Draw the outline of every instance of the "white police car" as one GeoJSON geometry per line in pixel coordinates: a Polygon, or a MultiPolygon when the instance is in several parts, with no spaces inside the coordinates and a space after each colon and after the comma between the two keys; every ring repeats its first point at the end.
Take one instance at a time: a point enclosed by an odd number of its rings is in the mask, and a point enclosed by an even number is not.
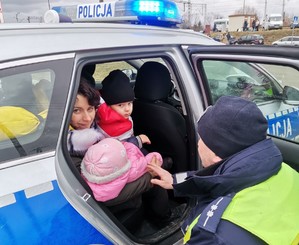
{"type": "MultiPolygon", "coordinates": [[[[147,129],[146,134],[152,136],[152,148],[173,159],[172,172],[195,170],[201,167],[196,145],[197,140],[196,123],[207,106],[214,103],[221,95],[235,95],[254,100],[262,110],[269,123],[269,136],[273,138],[283,154],[285,162],[299,170],[299,110],[299,93],[295,86],[299,87],[299,50],[295,48],[265,47],[234,47],[222,45],[203,35],[172,28],[150,27],[150,19],[156,24],[161,20],[163,26],[172,26],[172,17],[159,18],[160,5],[164,6],[165,1],[145,1],[155,3],[155,16],[138,17],[137,13],[128,15],[137,17],[132,21],[124,17],[126,21],[144,25],[101,23],[57,23],[29,24],[1,24],[0,89],[0,229],[1,244],[181,244],[180,221],[158,229],[148,223],[143,213],[126,213],[121,218],[114,216],[106,206],[94,200],[90,191],[77,170],[67,150],[67,133],[82,70],[95,67],[95,71],[91,73],[98,85],[111,70],[121,69],[130,77],[133,85],[138,69],[146,62],[160,62],[168,68],[174,85],[173,92],[152,100],[161,106],[151,116],[157,115],[167,122],[166,126],[157,118],[144,128],[142,119],[147,118],[152,110],[134,110],[134,124],[136,132],[147,129]],[[170,116],[163,111],[164,104],[171,107],[176,119],[170,116]],[[132,224],[136,229],[130,229],[132,224]]],[[[74,13],[83,18],[105,15],[116,13],[117,6],[123,6],[127,3],[137,4],[143,1],[114,2],[110,7],[105,3],[78,6],[74,13]]],[[[174,198],[170,192],[171,203],[186,203],[187,207],[182,218],[187,215],[193,200],[174,198]]],[[[52,11],[47,16],[49,22],[58,22],[50,16],[63,20],[79,21],[71,15],[67,18],[52,11]]],[[[168,14],[178,15],[169,1],[171,8],[168,14]]],[[[152,96],[148,86],[145,95],[152,96]]],[[[152,91],[159,91],[155,86],[152,91]]],[[[180,22],[176,17],[175,24],[180,22]]]]}

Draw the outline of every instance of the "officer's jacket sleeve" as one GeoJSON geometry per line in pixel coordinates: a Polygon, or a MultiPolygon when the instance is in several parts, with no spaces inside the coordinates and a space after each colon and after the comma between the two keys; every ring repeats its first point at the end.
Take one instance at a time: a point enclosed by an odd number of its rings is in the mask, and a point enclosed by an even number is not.
{"type": "Polygon", "coordinates": [[[188,178],[196,173],[196,171],[187,171],[189,172],[185,172],[174,174],[173,176],[173,180],[174,194],[177,196],[184,196],[188,195],[187,192],[184,192],[184,188],[177,188],[178,187],[182,186],[186,186],[187,189],[189,187],[185,185],[188,183],[185,183],[188,178]]]}

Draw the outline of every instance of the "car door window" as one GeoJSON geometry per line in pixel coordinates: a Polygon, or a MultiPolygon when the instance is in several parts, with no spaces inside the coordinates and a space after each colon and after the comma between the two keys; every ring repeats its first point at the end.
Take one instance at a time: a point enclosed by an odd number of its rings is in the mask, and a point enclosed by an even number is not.
{"type": "Polygon", "coordinates": [[[290,67],[265,64],[260,64],[243,62],[204,60],[202,64],[206,77],[212,101],[213,104],[223,95],[239,96],[255,102],[259,107],[267,119],[269,124],[268,134],[287,139],[294,141],[299,142],[299,91],[296,87],[299,79],[299,72],[295,69],[290,67]]]}
{"type": "Polygon", "coordinates": [[[55,149],[61,122],[63,110],[65,106],[67,88],[66,86],[70,80],[71,68],[71,62],[62,60],[54,62],[46,62],[33,65],[22,66],[11,69],[2,70],[0,80],[0,161],[11,160],[15,158],[27,156],[55,149]]]}
{"type": "Polygon", "coordinates": [[[94,75],[96,82],[101,82],[105,77],[109,75],[110,72],[116,69],[118,69],[122,70],[129,76],[134,73],[136,74],[137,72],[136,68],[135,68],[127,62],[123,61],[115,61],[117,62],[113,62],[98,64],[96,64],[96,68],[94,74],[94,75]]]}

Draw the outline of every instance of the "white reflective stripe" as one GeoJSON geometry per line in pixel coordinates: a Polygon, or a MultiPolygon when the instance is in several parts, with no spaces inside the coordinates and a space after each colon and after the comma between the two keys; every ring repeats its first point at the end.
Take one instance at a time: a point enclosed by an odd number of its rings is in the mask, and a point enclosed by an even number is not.
{"type": "Polygon", "coordinates": [[[268,119],[274,119],[275,118],[275,114],[270,114],[272,115],[267,115],[268,119]]]}
{"type": "Polygon", "coordinates": [[[293,109],[295,108],[291,108],[287,110],[289,113],[296,111],[293,109]]]}
{"type": "Polygon", "coordinates": [[[177,183],[181,183],[181,182],[185,181],[186,176],[187,178],[187,173],[185,172],[181,173],[179,173],[175,175],[177,183]]]}
{"type": "Polygon", "coordinates": [[[45,193],[53,190],[54,188],[52,182],[48,182],[35,186],[31,187],[24,190],[25,194],[26,197],[29,198],[45,193]]]}
{"type": "Polygon", "coordinates": [[[293,112],[295,112],[299,110],[299,109],[298,105],[297,107],[294,107],[280,111],[272,114],[266,115],[266,117],[268,120],[281,117],[289,114],[293,112]]]}
{"type": "Polygon", "coordinates": [[[55,161],[54,157],[45,158],[41,159],[31,162],[24,162],[28,159],[23,159],[24,163],[19,165],[8,167],[10,168],[2,169],[0,171],[0,197],[30,188],[51,181],[56,180],[55,161]]]}
{"type": "Polygon", "coordinates": [[[7,195],[0,197],[0,208],[5,207],[3,206],[7,206],[16,202],[16,199],[14,194],[11,194],[7,195]]]}

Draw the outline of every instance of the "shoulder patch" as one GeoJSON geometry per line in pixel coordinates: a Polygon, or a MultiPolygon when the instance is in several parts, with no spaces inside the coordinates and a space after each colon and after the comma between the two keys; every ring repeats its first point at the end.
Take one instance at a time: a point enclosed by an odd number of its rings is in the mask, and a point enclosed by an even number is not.
{"type": "Polygon", "coordinates": [[[197,224],[200,228],[210,232],[215,233],[222,216],[222,215],[227,207],[230,203],[231,202],[234,195],[230,194],[230,195],[217,198],[217,199],[212,202],[205,208],[200,216],[197,224]]]}

